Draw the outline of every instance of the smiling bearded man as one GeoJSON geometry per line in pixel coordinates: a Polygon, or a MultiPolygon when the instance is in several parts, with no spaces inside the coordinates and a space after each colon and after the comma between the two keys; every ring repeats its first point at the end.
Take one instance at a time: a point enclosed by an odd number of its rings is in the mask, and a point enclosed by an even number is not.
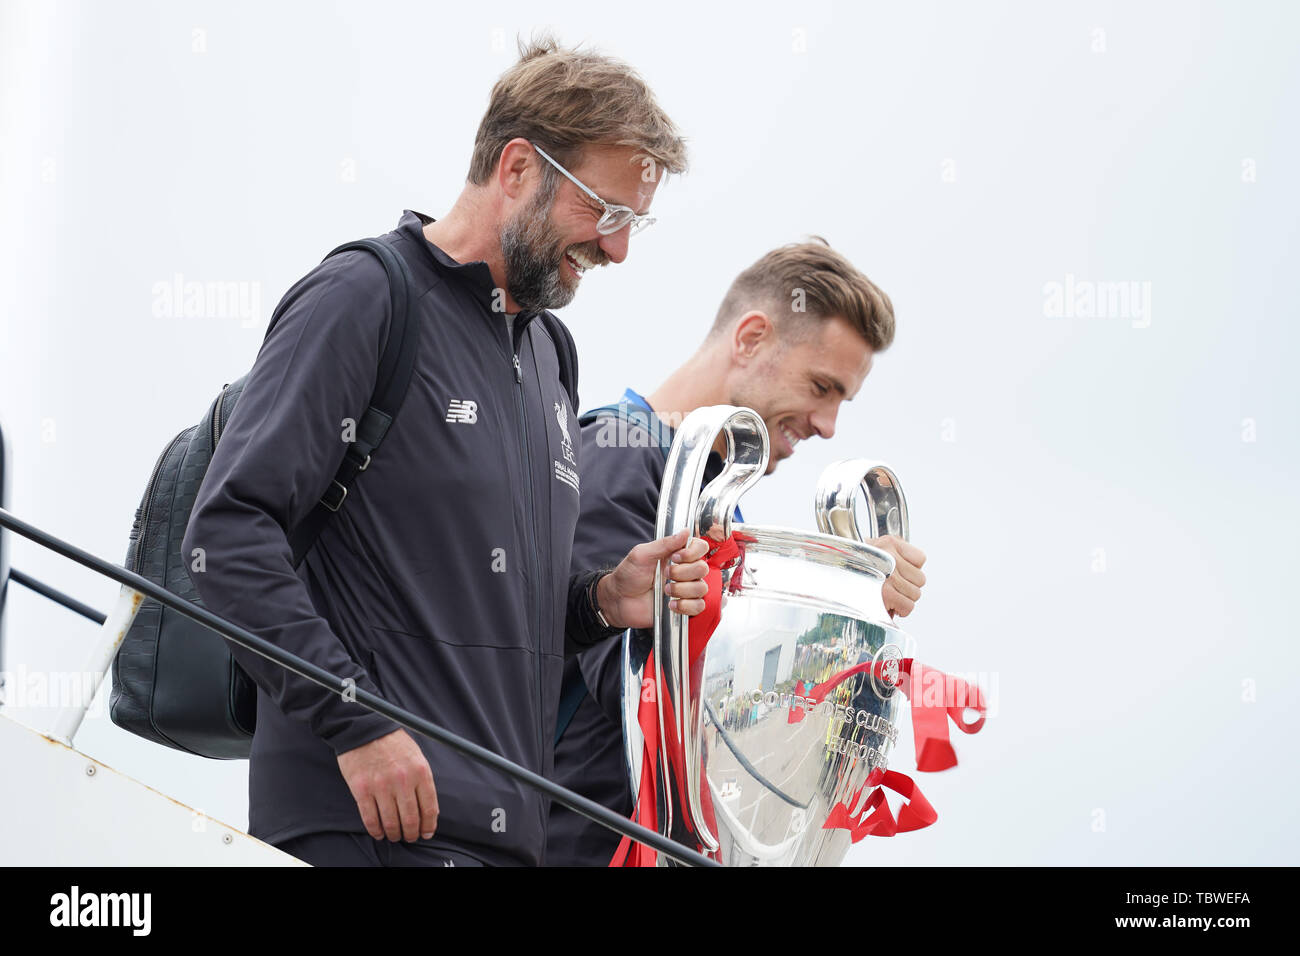
{"type": "MultiPolygon", "coordinates": [[[[649,624],[656,568],[665,563],[677,610],[690,616],[704,609],[705,544],[682,536],[638,545],[599,569],[569,570],[572,537],[579,510],[579,457],[567,425],[577,400],[576,348],[563,324],[547,311],[571,302],[585,266],[622,262],[664,175],[685,169],[684,142],[641,78],[618,60],[543,40],[529,46],[495,86],[475,140],[467,184],[441,220],[408,210],[381,240],[406,266],[413,369],[397,416],[374,408],[379,361],[394,321],[386,268],[366,251],[335,254],[293,286],[282,301],[198,492],[183,542],[183,555],[204,549],[206,570],[186,565],[205,606],[266,639],[540,775],[549,771],[563,659],[623,627],[649,624]],[[287,535],[323,507],[332,514],[298,566],[287,535]],[[356,433],[376,433],[373,462],[347,435],[356,433]],[[351,487],[333,479],[345,459],[353,464],[351,487]]],[[[389,719],[233,645],[230,652],[257,685],[257,713],[249,769],[249,833],[317,865],[411,865],[536,864],[542,857],[548,803],[539,793],[430,739],[415,739],[389,719]]]]}

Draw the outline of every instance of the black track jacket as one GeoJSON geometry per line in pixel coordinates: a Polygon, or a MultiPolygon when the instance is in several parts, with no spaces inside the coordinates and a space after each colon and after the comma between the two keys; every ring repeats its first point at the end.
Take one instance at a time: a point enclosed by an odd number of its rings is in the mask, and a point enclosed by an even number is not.
{"type": "MultiPolygon", "coordinates": [[[[576,416],[561,381],[556,346],[534,314],[519,313],[510,339],[486,263],[457,263],[423,236],[428,217],[407,210],[389,239],[411,268],[411,313],[420,344],[409,391],[386,438],[296,572],[284,530],[301,522],[328,487],[344,453],[346,420],[359,420],[371,397],[390,317],[387,275],[374,255],[354,250],[330,258],[293,286],[276,309],[281,316],[263,345],[201,486],[184,539],[184,554],[203,548],[206,570],[190,573],[206,607],[257,634],[538,773],[550,773],[563,656],[599,638],[571,619],[566,645],[566,608],[586,580],[570,574],[570,554],[579,505],[576,416]]],[[[396,724],[242,649],[231,650],[259,687],[257,723],[250,759],[249,833],[269,842],[322,830],[365,831],[335,757],[397,729],[396,724]]],[[[486,862],[537,864],[543,855],[547,801],[536,792],[414,733],[431,766],[441,808],[434,844],[452,845],[486,862]]]]}

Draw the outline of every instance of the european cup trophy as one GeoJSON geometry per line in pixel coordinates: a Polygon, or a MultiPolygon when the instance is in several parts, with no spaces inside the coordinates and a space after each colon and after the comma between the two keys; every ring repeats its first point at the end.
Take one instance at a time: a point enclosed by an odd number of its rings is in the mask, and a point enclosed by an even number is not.
{"type": "MultiPolygon", "coordinates": [[[[837,865],[862,833],[878,825],[884,794],[880,786],[898,735],[902,674],[914,658],[911,637],[893,623],[881,597],[882,584],[895,567],[892,555],[863,542],[883,534],[908,535],[907,505],[896,475],[886,466],[861,459],[838,462],[823,473],[814,502],[819,533],[740,523],[734,517],[739,499],[765,473],[769,438],[761,418],[749,408],[713,406],[690,413],[677,431],[667,461],[658,509],[657,536],[688,530],[714,543],[712,592],[721,590],[721,608],[691,620],[671,611],[659,579],[653,643],[629,634],[624,637],[624,728],[638,820],[731,866],[837,865]],[[727,445],[722,472],[701,489],[708,457],[721,435],[727,445]]],[[[907,808],[916,817],[929,809],[917,791],[907,808]]]]}

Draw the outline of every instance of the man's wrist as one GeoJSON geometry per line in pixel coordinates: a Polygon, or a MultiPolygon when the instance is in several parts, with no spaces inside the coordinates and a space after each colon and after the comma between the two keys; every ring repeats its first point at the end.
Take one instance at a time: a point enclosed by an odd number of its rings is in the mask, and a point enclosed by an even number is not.
{"type": "Polygon", "coordinates": [[[608,589],[598,595],[598,587],[601,579],[609,575],[611,569],[600,569],[576,575],[572,581],[569,595],[567,628],[575,643],[585,646],[590,646],[621,632],[624,628],[613,621],[605,611],[612,609],[617,605],[616,599],[608,589]],[[601,605],[602,597],[605,603],[601,605]]]}
{"type": "Polygon", "coordinates": [[[611,589],[610,578],[613,571],[605,571],[594,580],[593,585],[590,589],[590,596],[593,611],[602,626],[608,629],[613,629],[618,627],[617,623],[611,619],[604,609],[615,605],[615,597],[611,589]],[[606,592],[602,595],[602,589],[606,592]]]}

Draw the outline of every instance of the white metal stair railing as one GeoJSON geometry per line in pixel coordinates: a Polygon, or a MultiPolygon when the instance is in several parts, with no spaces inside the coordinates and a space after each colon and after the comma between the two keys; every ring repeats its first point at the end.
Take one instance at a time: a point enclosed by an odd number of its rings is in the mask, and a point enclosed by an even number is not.
{"type": "Polygon", "coordinates": [[[99,629],[96,639],[87,653],[84,664],[78,673],[94,675],[90,697],[81,702],[70,702],[59,708],[49,737],[71,747],[74,738],[109,668],[133,622],[144,596],[123,584],[120,589],[118,600],[99,629]]]}

